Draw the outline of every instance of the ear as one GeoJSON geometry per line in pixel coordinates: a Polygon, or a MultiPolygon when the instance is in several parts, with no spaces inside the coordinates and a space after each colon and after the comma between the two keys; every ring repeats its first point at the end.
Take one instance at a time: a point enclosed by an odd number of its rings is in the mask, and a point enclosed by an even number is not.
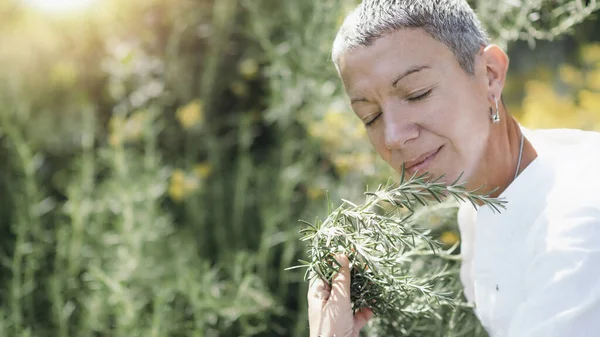
{"type": "Polygon", "coordinates": [[[509,59],[506,53],[499,47],[495,45],[490,45],[485,47],[482,53],[483,59],[485,63],[488,83],[488,99],[492,102],[494,101],[493,97],[500,99],[503,89],[509,65],[509,59]]]}

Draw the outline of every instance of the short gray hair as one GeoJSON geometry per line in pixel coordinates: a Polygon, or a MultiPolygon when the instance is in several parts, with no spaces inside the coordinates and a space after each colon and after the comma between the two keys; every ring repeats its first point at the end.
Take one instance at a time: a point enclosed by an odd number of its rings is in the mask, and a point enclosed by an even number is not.
{"type": "Polygon", "coordinates": [[[339,72],[339,61],[343,54],[355,48],[369,46],[378,38],[404,28],[422,28],[435,39],[443,43],[452,51],[463,70],[472,75],[474,71],[475,56],[481,47],[489,44],[489,39],[474,12],[465,0],[363,0],[361,4],[346,17],[333,43],[332,58],[339,72]]]}

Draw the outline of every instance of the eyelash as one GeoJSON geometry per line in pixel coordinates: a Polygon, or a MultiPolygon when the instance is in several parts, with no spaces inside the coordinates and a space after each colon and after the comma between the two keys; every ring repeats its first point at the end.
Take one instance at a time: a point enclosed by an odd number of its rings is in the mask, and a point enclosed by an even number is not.
{"type": "Polygon", "coordinates": [[[416,97],[412,97],[408,99],[409,101],[413,102],[422,100],[426,98],[431,94],[432,90],[432,88],[424,93],[416,97]]]}
{"type": "Polygon", "coordinates": [[[378,113],[373,119],[366,123],[365,122],[366,127],[372,126],[379,118],[381,114],[382,113],[378,113]]]}
{"type": "MultiPolygon", "coordinates": [[[[424,93],[416,97],[412,97],[408,99],[411,102],[415,102],[420,101],[426,98],[431,94],[432,90],[432,88],[424,93]]],[[[382,113],[378,113],[373,119],[366,123],[364,124],[368,127],[373,125],[379,118],[381,114],[382,113]]]]}

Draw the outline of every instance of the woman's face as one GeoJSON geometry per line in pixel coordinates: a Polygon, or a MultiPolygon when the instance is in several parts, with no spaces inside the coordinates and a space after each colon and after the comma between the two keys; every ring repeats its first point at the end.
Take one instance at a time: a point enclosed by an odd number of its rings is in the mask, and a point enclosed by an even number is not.
{"type": "Polygon", "coordinates": [[[434,39],[422,29],[402,29],[378,39],[372,45],[347,52],[339,61],[340,71],[345,89],[351,100],[352,108],[366,126],[369,139],[381,157],[396,170],[400,171],[404,162],[408,174],[430,172],[435,176],[446,175],[444,181],[451,182],[464,172],[462,181],[478,174],[479,164],[483,159],[490,131],[490,108],[492,97],[490,90],[490,80],[484,63],[481,59],[482,52],[476,55],[475,74],[470,76],[460,66],[452,51],[444,44],[434,39]]]}

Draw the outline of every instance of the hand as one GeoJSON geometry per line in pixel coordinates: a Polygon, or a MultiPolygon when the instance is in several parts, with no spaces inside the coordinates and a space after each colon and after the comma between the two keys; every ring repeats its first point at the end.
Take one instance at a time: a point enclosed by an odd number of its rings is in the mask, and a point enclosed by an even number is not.
{"type": "Polygon", "coordinates": [[[311,282],[308,293],[308,311],[310,331],[310,337],[331,337],[335,335],[337,337],[357,337],[359,332],[373,315],[372,311],[367,308],[363,308],[353,315],[352,306],[350,299],[350,284],[351,280],[348,257],[340,255],[335,258],[341,266],[340,270],[333,278],[331,290],[326,282],[318,278],[311,282]]]}

